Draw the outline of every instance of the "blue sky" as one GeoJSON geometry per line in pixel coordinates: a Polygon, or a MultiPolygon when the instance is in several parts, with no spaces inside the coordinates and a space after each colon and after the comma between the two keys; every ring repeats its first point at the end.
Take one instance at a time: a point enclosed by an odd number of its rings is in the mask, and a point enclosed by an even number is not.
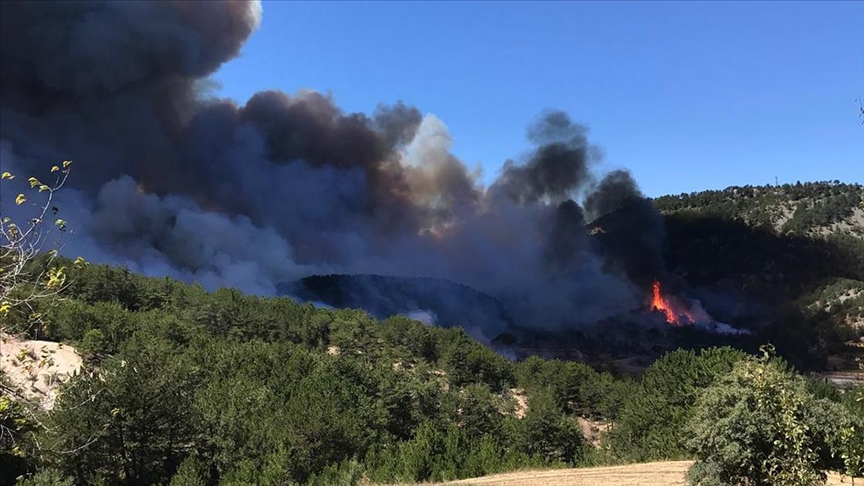
{"type": "Polygon", "coordinates": [[[371,113],[377,104],[402,100],[444,120],[454,140],[453,152],[471,166],[482,164],[486,180],[492,179],[503,161],[526,152],[525,128],[543,108],[560,108],[590,128],[590,139],[607,154],[602,170],[627,167],[649,196],[751,184],[821,180],[864,182],[864,132],[855,98],[864,98],[864,2],[528,2],[312,2],[264,1],[263,23],[239,56],[215,74],[223,95],[243,103],[259,89],[277,89],[290,93],[306,88],[332,94],[345,111],[371,113]]]}

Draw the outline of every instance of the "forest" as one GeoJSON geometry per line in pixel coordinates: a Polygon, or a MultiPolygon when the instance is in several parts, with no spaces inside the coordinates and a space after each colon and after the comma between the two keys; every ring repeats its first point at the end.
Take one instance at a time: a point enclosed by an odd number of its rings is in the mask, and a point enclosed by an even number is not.
{"type": "Polygon", "coordinates": [[[864,185],[826,181],[766,186],[747,186],[661,197],[653,200],[655,206],[665,215],[667,235],[666,261],[670,271],[681,276],[691,285],[755,298],[761,303],[769,303],[784,320],[784,327],[799,323],[797,333],[813,346],[820,347],[823,357],[842,349],[847,341],[860,339],[864,333],[864,185]]]}
{"type": "MultiPolygon", "coordinates": [[[[861,330],[847,320],[859,310],[862,254],[857,243],[842,245],[830,235],[772,229],[715,209],[717,193],[691,196],[685,207],[664,198],[653,202],[664,212],[668,239],[664,255],[668,268],[695,288],[738,288],[776,312],[779,325],[756,352],[720,346],[672,350],[636,373],[614,367],[533,356],[515,361],[474,340],[462,327],[437,327],[398,314],[381,320],[360,309],[325,307],[288,298],[252,296],[228,287],[209,292],[200,285],[137,274],[127,268],[68,259],[53,251],[43,252],[26,239],[33,234],[4,219],[0,306],[3,346],[22,340],[62,345],[17,353],[0,377],[0,483],[24,485],[176,485],[341,485],[437,482],[523,469],[579,467],[695,458],[687,479],[694,485],[734,484],[813,485],[824,483],[826,470],[859,477],[864,471],[864,392],[853,385],[842,387],[811,370],[825,367],[822,358],[844,345],[841,333],[861,330]],[[27,392],[38,384],[12,380],[10,373],[50,369],[59,346],[74,346],[83,367],[57,389],[56,400],[48,407],[27,392]],[[815,301],[830,307],[810,312],[815,301]]],[[[816,194],[854,202],[854,196],[815,187],[816,194]]],[[[64,182],[51,188],[32,178],[30,188],[51,194],[64,182]]],[[[37,228],[51,206],[47,203],[30,227],[37,228]]],[[[832,219],[842,222],[861,209],[855,208],[832,219]]],[[[54,226],[64,233],[66,221],[57,219],[54,226]]]]}
{"type": "Polygon", "coordinates": [[[859,148],[847,127],[864,107],[850,104],[859,71],[843,71],[859,53],[853,13],[782,10],[779,18],[768,10],[675,12],[663,6],[613,11],[585,2],[545,4],[535,13],[516,1],[481,13],[479,3],[447,12],[435,5],[400,7],[319,3],[235,1],[3,1],[0,8],[0,486],[406,485],[438,483],[505,472],[680,461],[690,486],[817,486],[841,475],[864,477],[864,188],[853,169],[859,148]],[[656,197],[654,191],[766,178],[775,182],[656,197]],[[859,182],[791,180],[822,174],[859,182]],[[73,159],[85,167],[66,187],[73,159]],[[809,62],[787,62],[790,53],[809,62]]]}
{"type": "Polygon", "coordinates": [[[322,309],[285,298],[250,297],[226,288],[213,292],[169,279],[147,278],[116,267],[67,263],[70,281],[65,298],[40,311],[52,315],[36,327],[28,314],[14,307],[4,318],[4,329],[33,338],[70,343],[83,355],[85,368],[65,386],[51,412],[28,409],[6,383],[0,416],[5,431],[2,440],[3,483],[36,484],[340,484],[439,481],[525,468],[573,467],[681,458],[702,458],[691,471],[692,478],[751,475],[753,470],[740,470],[741,457],[728,457],[730,444],[743,434],[748,437],[747,464],[799,465],[802,453],[809,468],[786,471],[817,482],[822,470],[860,472],[864,410],[854,390],[842,391],[815,376],[802,376],[767,348],[761,357],[726,348],[671,352],[653,364],[638,378],[611,375],[580,363],[533,357],[514,363],[471,339],[460,328],[437,328],[399,316],[378,322],[363,311],[322,309]],[[588,441],[579,421],[606,424],[608,432],[599,444],[588,441]],[[748,409],[730,403],[738,399],[757,404],[748,409]]]}

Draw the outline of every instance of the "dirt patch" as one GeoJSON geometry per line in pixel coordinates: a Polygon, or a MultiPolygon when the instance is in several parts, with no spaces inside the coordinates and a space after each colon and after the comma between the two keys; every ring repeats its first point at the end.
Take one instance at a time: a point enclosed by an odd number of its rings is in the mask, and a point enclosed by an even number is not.
{"type": "Polygon", "coordinates": [[[791,207],[780,206],[775,213],[772,218],[774,221],[774,227],[777,232],[780,232],[787,221],[791,219],[795,211],[791,207]]]}
{"type": "Polygon", "coordinates": [[[840,302],[844,302],[850,299],[856,298],[864,292],[864,290],[860,289],[850,289],[840,296],[838,299],[840,302]]]}
{"type": "Polygon", "coordinates": [[[428,372],[428,374],[432,379],[438,382],[440,389],[444,392],[448,392],[450,389],[449,382],[447,374],[444,370],[434,369],[428,372]]]}
{"type": "Polygon", "coordinates": [[[513,388],[509,390],[510,399],[511,397],[515,403],[513,413],[515,417],[519,419],[523,418],[527,412],[528,408],[528,399],[526,394],[524,390],[519,388],[513,388]]]}
{"type": "Polygon", "coordinates": [[[553,485],[568,486],[633,485],[648,486],[682,486],[686,484],[684,475],[691,462],[687,461],[680,462],[666,462],[610,467],[532,471],[525,471],[487,476],[479,478],[458,481],[445,484],[460,485],[480,485],[523,486],[549,486],[553,485]]]}
{"type": "Polygon", "coordinates": [[[594,447],[599,449],[601,446],[602,437],[611,429],[611,423],[606,422],[594,421],[580,417],[577,419],[582,431],[583,435],[588,443],[589,443],[594,447]]]}
{"type": "Polygon", "coordinates": [[[58,387],[72,376],[82,365],[82,360],[73,347],[60,343],[35,340],[21,340],[13,336],[2,334],[0,338],[0,367],[10,381],[26,398],[38,402],[43,409],[51,409],[57,397],[58,387]]]}

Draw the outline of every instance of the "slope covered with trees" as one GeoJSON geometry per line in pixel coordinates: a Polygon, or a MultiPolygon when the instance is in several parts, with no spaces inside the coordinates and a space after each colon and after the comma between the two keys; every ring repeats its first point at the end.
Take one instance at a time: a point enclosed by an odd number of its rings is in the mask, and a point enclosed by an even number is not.
{"type": "Polygon", "coordinates": [[[774,230],[781,233],[812,234],[840,233],[864,237],[863,215],[864,187],[860,184],[847,184],[836,181],[826,181],[766,186],[735,186],[720,190],[712,190],[659,197],[654,200],[658,209],[667,214],[686,212],[702,215],[743,221],[750,225],[774,230]]]}
{"type": "Polygon", "coordinates": [[[831,353],[839,352],[846,342],[859,340],[864,334],[864,186],[833,181],[776,186],[748,186],[661,197],[654,200],[655,206],[665,214],[668,239],[666,260],[670,271],[685,278],[689,284],[734,297],[735,302],[752,302],[775,307],[777,316],[788,323],[800,322],[802,328],[813,329],[813,345],[818,340],[831,353]]]}
{"type": "MultiPolygon", "coordinates": [[[[74,344],[85,357],[85,369],[65,386],[54,410],[34,415],[5,411],[17,424],[14,437],[15,448],[2,451],[4,482],[37,470],[50,470],[79,484],[290,484],[354,484],[362,478],[381,482],[455,479],[530,467],[556,467],[694,457],[684,426],[698,415],[700,395],[750,357],[729,348],[673,352],[652,365],[639,381],[601,373],[584,364],[533,357],[516,364],[470,339],[460,328],[436,328],[399,316],[379,322],[361,311],[321,309],[286,298],[250,297],[229,289],[213,292],[167,279],[146,278],[115,267],[89,266],[71,270],[67,298],[54,308],[44,326],[33,326],[25,313],[10,311],[3,320],[6,331],[74,344]],[[600,450],[586,442],[578,418],[613,424],[600,450]],[[527,396],[527,410],[519,410],[518,395],[527,396]]],[[[861,407],[851,394],[821,387],[814,381],[801,392],[817,401],[811,409],[846,418],[819,422],[819,444],[838,454],[819,455],[813,467],[843,470],[841,426],[862,425],[861,407]]]]}
{"type": "MultiPolygon", "coordinates": [[[[515,363],[473,340],[460,327],[436,328],[398,315],[381,321],[357,309],[322,309],[287,298],[261,298],[226,289],[211,292],[170,279],[148,278],[120,268],[66,260],[51,252],[37,256],[38,243],[16,236],[4,239],[3,272],[16,272],[3,286],[0,331],[20,337],[61,342],[74,346],[85,360],[82,370],[62,387],[52,409],[43,409],[4,376],[0,376],[0,483],[28,485],[239,484],[346,484],[448,480],[526,468],[548,468],[675,459],[696,459],[689,478],[695,484],[716,484],[760,476],[765,484],[820,484],[827,469],[860,475],[864,458],[864,410],[858,390],[840,390],[815,377],[805,378],[769,352],[758,358],[730,348],[672,351],[651,365],[638,379],[603,372],[582,363],[532,357],[515,363]],[[585,424],[603,424],[600,440],[587,441],[585,424]]],[[[824,275],[838,272],[854,283],[857,274],[843,250],[819,265],[798,263],[794,279],[774,268],[760,281],[760,263],[748,258],[725,269],[698,266],[705,245],[721,256],[747,244],[767,255],[779,245],[804,259],[836,247],[808,236],[778,235],[734,220],[716,219],[733,226],[703,226],[710,218],[677,219],[667,218],[670,234],[669,263],[692,284],[750,279],[756,296],[781,299],[813,289],[795,280],[818,281],[824,275]],[[758,293],[774,284],[776,294],[758,293]]],[[[12,366],[32,366],[23,358],[12,366]]]]}

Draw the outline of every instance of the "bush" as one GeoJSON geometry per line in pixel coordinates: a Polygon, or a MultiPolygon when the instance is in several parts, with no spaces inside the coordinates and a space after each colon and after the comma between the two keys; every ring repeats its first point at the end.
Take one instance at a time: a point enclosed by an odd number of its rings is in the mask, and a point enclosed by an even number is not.
{"type": "Polygon", "coordinates": [[[558,406],[553,396],[547,393],[538,393],[530,398],[528,411],[518,425],[521,436],[517,442],[521,449],[530,456],[540,456],[550,463],[564,463],[574,467],[581,458],[585,442],[580,426],[574,418],[567,416],[559,410],[558,406]]]}
{"type": "Polygon", "coordinates": [[[842,407],[825,400],[817,400],[808,392],[805,380],[766,358],[745,360],[737,364],[732,372],[722,378],[698,399],[694,415],[686,429],[691,438],[687,443],[697,460],[687,475],[691,484],[703,486],[724,484],[741,485],[803,486],[822,484],[825,479],[823,469],[829,466],[831,439],[837,435],[837,420],[833,425],[830,417],[842,412],[842,407]]]}
{"type": "Polygon", "coordinates": [[[619,419],[609,436],[613,451],[619,458],[631,461],[645,461],[665,459],[683,459],[688,457],[685,442],[688,436],[684,429],[699,395],[720,377],[730,372],[736,363],[747,355],[739,351],[724,347],[703,350],[699,353],[687,350],[677,350],[667,354],[649,367],[643,375],[641,384],[623,399],[619,419]]]}
{"type": "Polygon", "coordinates": [[[171,479],[170,486],[204,486],[208,484],[207,477],[207,473],[203,464],[194,456],[190,456],[181,463],[177,471],[171,479]]]}
{"type": "Polygon", "coordinates": [[[61,472],[55,469],[46,469],[27,477],[23,477],[18,480],[16,484],[18,486],[72,486],[73,482],[72,478],[64,477],[61,472]]]}

